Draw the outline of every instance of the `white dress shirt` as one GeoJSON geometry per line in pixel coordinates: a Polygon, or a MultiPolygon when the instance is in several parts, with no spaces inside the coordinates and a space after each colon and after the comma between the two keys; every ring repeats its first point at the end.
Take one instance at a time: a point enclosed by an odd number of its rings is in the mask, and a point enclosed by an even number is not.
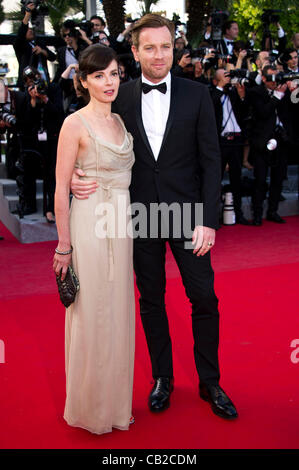
{"type": "Polygon", "coordinates": [[[226,38],[225,36],[223,39],[226,45],[228,52],[229,55],[233,55],[233,44],[229,44],[227,43],[232,43],[235,41],[230,41],[232,40],[226,38]]]}
{"type": "MultiPolygon", "coordinates": [[[[221,100],[223,111],[223,113],[222,126],[226,126],[222,129],[221,136],[223,136],[227,133],[230,133],[241,132],[241,130],[238,124],[235,116],[233,111],[231,101],[228,95],[222,95],[221,100]]],[[[223,91],[223,88],[219,87],[216,88],[220,90],[221,91],[223,91]]]]}
{"type": "Polygon", "coordinates": [[[162,143],[170,108],[171,84],[171,76],[169,72],[166,77],[158,83],[153,83],[148,80],[142,75],[142,82],[152,85],[156,85],[165,82],[167,86],[167,92],[164,94],[157,90],[152,90],[146,94],[142,92],[141,107],[143,125],[155,158],[157,161],[162,143]]]}
{"type": "MultiPolygon", "coordinates": [[[[78,64],[78,61],[75,55],[75,53],[73,49],[67,47],[65,53],[65,57],[66,69],[69,65],[74,64],[78,64]]],[[[73,68],[70,73],[68,78],[72,80],[76,72],[73,68]]]]}

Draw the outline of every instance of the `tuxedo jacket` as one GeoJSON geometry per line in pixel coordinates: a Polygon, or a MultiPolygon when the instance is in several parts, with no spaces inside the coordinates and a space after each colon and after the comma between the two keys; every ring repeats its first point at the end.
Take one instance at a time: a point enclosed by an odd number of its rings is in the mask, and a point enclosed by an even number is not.
{"type": "Polygon", "coordinates": [[[260,151],[265,151],[267,143],[272,137],[273,139],[276,126],[277,114],[283,126],[289,139],[291,139],[293,135],[292,108],[292,104],[288,90],[287,91],[282,99],[280,100],[274,96],[270,96],[265,86],[263,84],[249,89],[248,91],[250,103],[252,111],[252,123],[250,143],[255,148],[260,151]]]}
{"type": "Polygon", "coordinates": [[[156,162],[143,125],[141,111],[141,78],[121,85],[118,97],[114,104],[113,111],[119,114],[123,119],[127,130],[132,134],[134,141],[135,162],[132,171],[132,179],[130,188],[131,202],[141,202],[147,207],[152,203],[191,203],[190,207],[199,202],[203,202],[203,225],[218,229],[218,212],[220,197],[221,173],[221,163],[214,112],[208,88],[203,85],[184,79],[172,76],[171,81],[171,96],[169,113],[162,145],[156,162]]]}
{"type": "MultiPolygon", "coordinates": [[[[244,121],[248,114],[248,108],[247,99],[241,100],[235,87],[233,87],[228,93],[232,105],[232,109],[238,124],[242,131],[244,127],[244,121]]],[[[210,90],[212,99],[214,105],[216,120],[217,128],[219,139],[222,131],[223,119],[223,107],[221,101],[222,96],[224,95],[223,91],[216,88],[213,88],[210,90]]]]}

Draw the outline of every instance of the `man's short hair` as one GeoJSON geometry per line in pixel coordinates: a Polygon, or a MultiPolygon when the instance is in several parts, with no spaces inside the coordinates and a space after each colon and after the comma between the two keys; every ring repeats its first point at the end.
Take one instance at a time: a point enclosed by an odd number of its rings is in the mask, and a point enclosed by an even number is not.
{"type": "Polygon", "coordinates": [[[141,19],[134,23],[132,30],[132,41],[134,46],[138,49],[139,45],[139,37],[142,30],[146,28],[160,28],[166,26],[170,33],[172,38],[172,42],[174,43],[175,33],[175,27],[174,23],[160,15],[156,14],[145,14],[141,19]]]}
{"type": "Polygon", "coordinates": [[[233,20],[229,20],[231,21],[227,21],[223,24],[222,29],[222,35],[225,35],[226,31],[231,28],[232,24],[236,23],[237,24],[238,24],[237,21],[233,20]]]}
{"type": "Polygon", "coordinates": [[[91,16],[91,17],[89,21],[91,21],[95,19],[100,21],[103,27],[104,26],[105,28],[106,24],[106,21],[105,23],[104,19],[99,16],[95,15],[91,16]]]}
{"type": "Polygon", "coordinates": [[[297,54],[297,49],[293,47],[289,47],[291,48],[286,48],[281,56],[281,60],[283,63],[287,63],[290,59],[291,61],[291,53],[296,52],[297,54]]]}
{"type": "Polygon", "coordinates": [[[276,65],[272,64],[274,65],[267,65],[263,67],[262,72],[262,76],[266,77],[269,73],[268,74],[269,70],[271,70],[275,71],[278,70],[276,66],[276,65]]]}

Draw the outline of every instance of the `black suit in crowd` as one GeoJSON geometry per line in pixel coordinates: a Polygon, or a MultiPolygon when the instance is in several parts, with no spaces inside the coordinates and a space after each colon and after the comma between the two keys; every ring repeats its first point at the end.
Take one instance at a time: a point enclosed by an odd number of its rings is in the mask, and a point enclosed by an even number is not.
{"type": "Polygon", "coordinates": [[[20,151],[26,151],[23,163],[24,169],[22,175],[19,175],[22,179],[21,185],[25,204],[25,211],[32,212],[36,212],[36,178],[44,178],[44,213],[49,211],[54,212],[55,174],[57,145],[59,133],[64,119],[62,103],[62,94],[60,88],[57,84],[51,83],[48,88],[47,95],[49,99],[46,104],[38,103],[34,109],[31,105],[31,98],[28,92],[14,92],[14,110],[17,120],[16,132],[19,136],[20,151]],[[47,133],[47,141],[38,141],[38,133],[43,128],[47,133]],[[42,157],[38,158],[38,153],[34,152],[39,152],[42,157]]]}
{"type": "Polygon", "coordinates": [[[241,207],[241,180],[244,140],[244,136],[241,134],[244,127],[244,121],[248,113],[247,99],[241,100],[235,86],[228,90],[230,91],[225,92],[213,87],[210,91],[215,111],[216,121],[219,140],[220,144],[222,163],[222,177],[223,177],[226,165],[229,164],[229,173],[234,202],[234,207],[237,219],[241,216],[242,212],[241,207]],[[223,129],[223,106],[221,100],[224,95],[231,100],[232,111],[241,130],[241,132],[236,132],[226,136],[221,136],[223,129]]]}
{"type": "Polygon", "coordinates": [[[292,113],[290,95],[288,89],[281,101],[270,93],[263,84],[249,89],[249,99],[252,110],[252,124],[250,142],[253,161],[254,165],[255,187],[253,197],[253,206],[254,214],[259,217],[262,216],[265,193],[265,186],[268,169],[271,166],[271,176],[268,207],[268,212],[276,212],[278,208],[283,179],[285,175],[287,156],[290,140],[293,133],[293,124],[291,120],[292,113]],[[278,144],[276,149],[271,151],[267,150],[267,144],[271,138],[276,139],[278,144]],[[277,116],[281,125],[277,127],[277,116]]]}
{"type": "Polygon", "coordinates": [[[47,60],[52,61],[52,62],[56,60],[56,56],[51,50],[47,48],[44,42],[40,39],[29,42],[26,38],[26,34],[28,30],[28,26],[22,22],[19,28],[15,42],[13,46],[15,51],[16,56],[19,64],[19,68],[17,86],[22,90],[24,90],[23,79],[23,69],[30,65],[38,69],[38,64],[39,60],[40,60],[46,75],[48,83],[50,83],[50,79],[48,70],[47,65],[47,60]],[[48,59],[42,54],[32,54],[32,48],[37,45],[48,52],[48,59]]]}
{"type": "MultiPolygon", "coordinates": [[[[134,136],[135,163],[133,167],[130,190],[132,203],[141,202],[149,209],[150,203],[191,203],[193,210],[196,202],[203,202],[203,225],[216,229],[218,227],[221,174],[220,154],[213,108],[207,87],[193,82],[172,76],[170,109],[163,142],[156,162],[144,129],[141,112],[141,79],[122,84],[113,110],[121,115],[128,131],[134,136]]],[[[192,322],[194,341],[194,355],[197,370],[201,381],[210,384],[219,384],[218,346],[219,325],[218,300],[214,291],[214,276],[210,261],[210,252],[200,258],[193,254],[193,250],[184,248],[186,238],[182,235],[176,238],[172,232],[167,239],[160,234],[158,238],[135,238],[134,243],[134,267],[140,296],[140,311],[151,359],[153,377],[173,377],[172,350],[164,299],[166,282],[165,263],[166,241],[168,241],[180,271],[187,295],[192,305],[192,322]]]]}

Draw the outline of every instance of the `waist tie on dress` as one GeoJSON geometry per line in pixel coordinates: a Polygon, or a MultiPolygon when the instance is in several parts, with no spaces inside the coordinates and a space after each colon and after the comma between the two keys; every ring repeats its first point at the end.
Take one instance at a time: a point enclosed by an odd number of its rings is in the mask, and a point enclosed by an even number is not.
{"type": "MultiPolygon", "coordinates": [[[[110,213],[109,210],[106,218],[107,222],[107,229],[108,253],[108,281],[114,281],[114,256],[113,239],[115,235],[115,231],[116,229],[115,225],[116,221],[114,216],[110,217],[110,213]]],[[[112,190],[127,189],[126,185],[122,188],[119,180],[120,185],[115,185],[115,182],[111,185],[108,184],[106,185],[99,181],[98,182],[99,188],[103,189],[104,199],[104,203],[109,202],[112,196],[112,190]]],[[[94,178],[97,176],[89,174],[85,176],[94,178]]],[[[115,212],[112,213],[115,215],[115,212]]]]}

